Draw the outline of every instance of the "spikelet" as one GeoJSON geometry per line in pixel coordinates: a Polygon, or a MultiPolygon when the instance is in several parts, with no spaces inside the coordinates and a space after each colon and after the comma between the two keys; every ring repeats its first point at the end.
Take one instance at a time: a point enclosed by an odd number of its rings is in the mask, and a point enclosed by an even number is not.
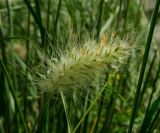
{"type": "Polygon", "coordinates": [[[86,91],[86,89],[90,86],[96,86],[97,82],[96,81],[100,79],[105,79],[106,74],[112,73],[112,72],[120,70],[121,64],[125,63],[125,61],[131,53],[132,49],[133,51],[133,46],[130,46],[129,43],[119,39],[120,38],[116,37],[104,35],[101,40],[100,43],[96,43],[96,41],[94,40],[89,40],[85,43],[83,45],[75,46],[71,46],[70,49],[66,50],[65,52],[61,53],[59,58],[50,59],[48,58],[46,59],[47,69],[47,74],[43,75],[39,80],[39,84],[42,91],[52,93],[61,91],[64,93],[69,93],[73,91],[74,89],[86,91]]]}

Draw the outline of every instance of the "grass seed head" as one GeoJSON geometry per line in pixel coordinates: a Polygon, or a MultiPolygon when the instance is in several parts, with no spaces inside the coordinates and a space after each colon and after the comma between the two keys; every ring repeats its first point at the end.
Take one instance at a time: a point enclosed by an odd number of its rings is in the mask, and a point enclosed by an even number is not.
{"type": "Polygon", "coordinates": [[[94,88],[98,82],[96,81],[103,81],[104,82],[106,75],[106,74],[110,74],[116,71],[120,71],[120,69],[121,65],[125,63],[125,60],[130,56],[132,49],[133,51],[133,46],[128,44],[130,43],[128,42],[127,42],[118,38],[119,37],[112,36],[108,37],[106,35],[102,37],[101,41],[97,43],[96,41],[91,39],[82,44],[78,45],[71,45],[70,48],[60,54],[59,58],[46,58],[45,60],[47,68],[47,73],[42,75],[39,80],[39,84],[42,91],[52,93],[62,91],[64,94],[70,92],[82,90],[86,92],[86,89],[88,92],[90,87],[94,88]]]}

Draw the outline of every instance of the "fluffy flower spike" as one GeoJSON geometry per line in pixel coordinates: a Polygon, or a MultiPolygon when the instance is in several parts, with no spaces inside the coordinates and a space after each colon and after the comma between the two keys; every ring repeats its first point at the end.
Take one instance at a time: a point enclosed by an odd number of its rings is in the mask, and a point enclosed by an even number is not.
{"type": "Polygon", "coordinates": [[[48,58],[46,60],[47,65],[48,69],[47,74],[43,75],[39,82],[40,84],[41,90],[45,92],[55,92],[59,91],[66,92],[71,92],[75,89],[80,90],[86,90],[90,86],[96,86],[97,82],[97,78],[98,80],[103,79],[105,79],[106,74],[112,73],[114,71],[118,71],[120,68],[121,64],[125,63],[125,61],[131,53],[132,49],[133,51],[133,46],[132,46],[128,44],[130,43],[120,39],[114,35],[113,34],[110,36],[104,35],[99,43],[98,42],[97,44],[95,40],[89,40],[85,43],[83,45],[75,46],[70,46],[70,48],[61,54],[59,58],[53,58],[52,60],[48,58]]]}

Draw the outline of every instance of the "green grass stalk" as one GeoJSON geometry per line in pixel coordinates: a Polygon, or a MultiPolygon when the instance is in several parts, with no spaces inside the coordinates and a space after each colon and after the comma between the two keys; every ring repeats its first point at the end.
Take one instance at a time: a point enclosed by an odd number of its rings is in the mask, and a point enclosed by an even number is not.
{"type": "Polygon", "coordinates": [[[142,4],[142,0],[138,0],[140,1],[138,7],[136,18],[135,25],[136,28],[140,28],[138,27],[139,25],[141,14],[141,10],[142,4]]]}
{"type": "Polygon", "coordinates": [[[138,103],[138,108],[140,106],[145,92],[146,91],[147,83],[149,82],[149,78],[152,70],[153,68],[154,63],[156,58],[157,52],[155,52],[155,54],[150,65],[149,69],[147,73],[146,78],[144,82],[143,86],[141,90],[141,92],[138,103]]]}
{"type": "Polygon", "coordinates": [[[28,133],[28,130],[24,120],[23,114],[18,103],[18,99],[15,93],[12,81],[10,78],[10,77],[4,64],[1,60],[0,62],[3,68],[5,75],[10,87],[10,90],[13,96],[17,109],[19,114],[22,121],[22,124],[24,128],[25,133],[28,133]]]}
{"type": "Polygon", "coordinates": [[[50,17],[51,5],[51,0],[48,0],[47,5],[47,17],[46,21],[47,25],[46,29],[48,30],[49,28],[50,17]]]}
{"type": "MultiPolygon", "coordinates": [[[[26,72],[25,76],[26,74],[25,82],[25,86],[24,101],[24,118],[26,121],[27,114],[25,113],[27,113],[28,99],[27,101],[28,93],[28,88],[29,90],[28,81],[28,74],[29,70],[27,66],[26,68],[26,72]]],[[[26,61],[26,65],[29,64],[29,57],[30,45],[29,47],[30,44],[29,40],[26,40],[26,47],[27,51],[26,55],[26,59],[25,63],[26,61]]],[[[28,22],[27,29],[27,35],[29,39],[30,37],[30,13],[28,10],[28,15],[27,22],[28,20],[27,24],[28,22]]]]}
{"type": "Polygon", "coordinates": [[[96,27],[97,33],[97,40],[98,38],[100,33],[101,25],[101,21],[103,10],[104,5],[103,7],[104,3],[104,0],[101,0],[100,3],[99,7],[98,20],[96,27]]]}
{"type": "MultiPolygon", "coordinates": [[[[82,125],[82,133],[86,133],[87,132],[88,122],[89,116],[89,112],[86,116],[82,125]]],[[[89,99],[91,98],[88,90],[87,93],[87,94],[85,98],[85,101],[84,114],[87,109],[88,107],[89,109],[90,103],[89,99]]]]}
{"type": "Polygon", "coordinates": [[[97,133],[98,125],[100,118],[101,114],[103,107],[102,109],[103,106],[105,93],[105,90],[104,90],[101,95],[101,97],[98,110],[97,120],[95,124],[95,128],[94,132],[97,133]]]}
{"type": "MultiPolygon", "coordinates": [[[[16,6],[12,6],[12,11],[24,10],[28,10],[27,9],[25,5],[14,5],[16,6]]],[[[1,8],[0,10],[0,14],[8,12],[8,8],[1,8]]],[[[34,4],[31,4],[32,7],[34,7],[34,4]]]]}
{"type": "MultiPolygon", "coordinates": [[[[41,19],[33,9],[33,8],[28,0],[24,0],[25,3],[32,15],[35,21],[39,28],[41,35],[41,37],[42,47],[45,48],[45,43],[44,45],[45,41],[45,37],[49,38],[48,37],[48,35],[42,23],[41,19]]],[[[40,7],[36,7],[38,8],[40,7]]],[[[40,9],[36,9],[38,10],[40,9]]],[[[38,14],[40,14],[39,12],[38,14]]]]}
{"type": "Polygon", "coordinates": [[[160,119],[160,107],[156,114],[149,127],[148,126],[148,130],[147,133],[153,133],[154,129],[159,125],[160,119]]]}
{"type": "Polygon", "coordinates": [[[114,83],[111,95],[109,103],[107,105],[105,115],[105,122],[104,120],[103,125],[101,129],[101,132],[106,132],[104,131],[113,132],[111,130],[112,120],[114,108],[115,100],[116,99],[115,95],[115,91],[116,87],[115,89],[117,83],[114,83]]]}
{"type": "Polygon", "coordinates": [[[71,133],[71,129],[69,120],[67,111],[67,107],[64,96],[62,92],[62,90],[60,93],[63,105],[66,117],[68,130],[68,133],[71,133]]]}
{"type": "Polygon", "coordinates": [[[124,20],[125,18],[124,23],[124,30],[126,30],[127,26],[126,28],[128,19],[127,16],[128,18],[128,13],[130,4],[130,0],[127,0],[126,11],[125,9],[124,20]]]}
{"type": "Polygon", "coordinates": [[[160,63],[157,71],[156,76],[153,82],[151,96],[150,94],[149,100],[146,111],[143,122],[142,123],[141,129],[140,132],[146,132],[148,125],[146,124],[146,120],[148,124],[149,121],[147,119],[149,111],[149,110],[153,96],[156,90],[156,83],[157,83],[160,71],[160,63]]]}
{"type": "Polygon", "coordinates": [[[39,19],[42,24],[41,10],[40,7],[40,1],[38,0],[34,0],[36,11],[37,16],[39,19]]]}
{"type": "MultiPolygon", "coordinates": [[[[1,90],[0,97],[0,107],[2,108],[1,112],[5,120],[4,123],[4,129],[6,132],[10,132],[10,126],[9,128],[10,124],[9,111],[8,103],[8,99],[7,101],[8,95],[7,95],[8,93],[6,87],[5,76],[2,65],[0,63],[0,65],[2,69],[0,69],[0,92],[1,90]]],[[[4,61],[5,66],[7,66],[7,61],[6,52],[5,48],[6,50],[6,44],[2,41],[0,41],[1,53],[3,63],[4,61]]],[[[4,37],[3,36],[2,31],[0,26],[0,39],[4,37]]]]}
{"type": "Polygon", "coordinates": [[[8,15],[8,19],[9,23],[8,21],[9,25],[9,32],[10,36],[13,36],[13,21],[12,16],[11,5],[9,1],[10,0],[6,0],[7,11],[8,15]]]}
{"type": "Polygon", "coordinates": [[[154,10],[153,15],[151,21],[150,29],[148,35],[146,45],[145,51],[142,64],[139,78],[136,92],[134,100],[134,102],[131,116],[130,121],[128,132],[129,133],[133,132],[132,131],[133,126],[135,117],[136,115],[138,102],[141,90],[141,88],[143,80],[144,75],[147,62],[148,57],[151,44],[153,34],[154,30],[154,29],[156,22],[157,17],[160,3],[160,0],[157,0],[154,10]]]}
{"type": "Polygon", "coordinates": [[[55,21],[53,34],[54,36],[54,40],[56,40],[56,34],[58,21],[60,14],[60,12],[62,0],[59,0],[57,13],[56,14],[56,20],[55,21]]]}
{"type": "Polygon", "coordinates": [[[106,84],[99,92],[93,101],[90,105],[89,107],[84,114],[78,123],[72,131],[72,133],[75,133],[81,124],[84,120],[86,116],[92,108],[97,101],[99,97],[100,97],[102,92],[103,92],[107,85],[107,82],[106,84]]]}
{"type": "Polygon", "coordinates": [[[47,111],[47,107],[48,107],[52,97],[52,95],[47,95],[41,110],[40,111],[40,112],[37,119],[36,120],[33,126],[31,133],[34,133],[36,129],[37,124],[39,123],[45,111],[46,109],[47,111]]]}
{"type": "Polygon", "coordinates": [[[121,12],[122,8],[122,1],[124,0],[120,0],[119,3],[119,9],[116,22],[116,29],[119,29],[119,25],[121,12]]]}

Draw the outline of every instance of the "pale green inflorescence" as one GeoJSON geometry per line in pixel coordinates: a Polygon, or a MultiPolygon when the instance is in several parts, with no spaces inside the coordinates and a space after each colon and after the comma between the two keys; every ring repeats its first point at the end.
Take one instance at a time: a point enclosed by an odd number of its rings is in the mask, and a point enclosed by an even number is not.
{"type": "Polygon", "coordinates": [[[108,37],[105,35],[102,39],[100,43],[96,43],[96,41],[94,40],[90,40],[78,47],[76,46],[72,47],[68,50],[62,54],[61,54],[59,59],[46,59],[48,70],[46,75],[41,78],[39,82],[40,84],[41,90],[45,92],[55,92],[60,91],[65,92],[69,92],[73,91],[73,89],[85,90],[86,89],[90,86],[94,86],[98,83],[100,83],[96,81],[101,79],[105,80],[106,74],[109,74],[116,71],[119,71],[121,64],[125,63],[125,61],[129,56],[130,55],[132,50],[133,50],[133,46],[128,43],[129,42],[123,41],[117,37],[112,36],[108,37]]]}

